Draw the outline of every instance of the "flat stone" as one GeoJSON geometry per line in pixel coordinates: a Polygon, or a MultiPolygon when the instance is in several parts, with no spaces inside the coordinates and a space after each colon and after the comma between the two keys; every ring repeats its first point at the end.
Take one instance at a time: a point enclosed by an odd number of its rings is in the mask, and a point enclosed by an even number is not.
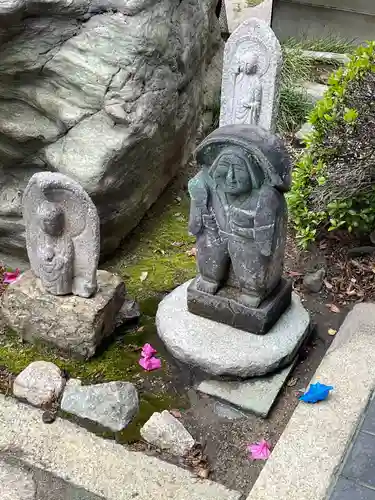
{"type": "Polygon", "coordinates": [[[249,333],[190,313],[187,308],[187,290],[190,281],[177,288],[163,299],[159,306],[156,317],[157,332],[172,355],[181,361],[216,376],[222,375],[246,378],[262,375],[287,365],[294,359],[299,348],[308,334],[309,328],[309,315],[303,306],[297,294],[293,294],[291,305],[266,335],[261,336],[249,333]]]}
{"type": "Polygon", "coordinates": [[[304,141],[307,135],[309,135],[314,129],[313,125],[311,123],[307,122],[303,124],[303,125],[296,133],[294,137],[295,143],[299,146],[300,146],[304,145],[304,141]]]}
{"type": "MultiPolygon", "coordinates": [[[[335,388],[328,399],[316,405],[310,405],[300,402],[250,493],[247,500],[326,500],[330,495],[332,486],[355,433],[372,396],[375,382],[375,304],[363,303],[355,306],[347,316],[313,378],[311,383],[319,382],[331,385],[335,388]],[[320,464],[313,468],[311,464],[320,464]]],[[[354,500],[354,496],[333,496],[335,500],[354,500]]]]}
{"type": "Polygon", "coordinates": [[[65,385],[65,380],[61,375],[61,370],[57,366],[50,362],[42,361],[36,361],[28,365],[16,378],[13,384],[13,394],[18,398],[27,400],[31,404],[35,406],[40,406],[58,399],[65,385]]]}
{"type": "Polygon", "coordinates": [[[304,287],[309,291],[314,293],[318,293],[321,289],[323,285],[323,281],[325,276],[325,269],[320,269],[312,273],[309,273],[304,276],[303,283],[304,287]]]}
{"type": "Polygon", "coordinates": [[[249,307],[242,304],[237,301],[238,293],[238,289],[227,286],[214,295],[206,293],[197,289],[196,283],[199,278],[195,278],[188,288],[187,295],[188,310],[193,313],[218,322],[255,334],[265,335],[277,321],[285,310],[289,307],[291,302],[292,286],[291,281],[282,279],[279,286],[257,307],[249,307]]]}
{"type": "Polygon", "coordinates": [[[240,411],[226,404],[224,404],[220,402],[215,402],[213,406],[213,410],[218,417],[230,420],[238,420],[242,418],[246,418],[246,415],[240,411]]]}
{"type": "Polygon", "coordinates": [[[355,481],[341,477],[340,477],[338,481],[333,490],[332,494],[329,498],[329,500],[375,500],[375,490],[367,488],[367,487],[357,483],[355,481]]]}
{"type": "Polygon", "coordinates": [[[375,436],[364,432],[360,432],[354,442],[351,450],[346,460],[342,473],[343,477],[348,477],[356,480],[363,484],[375,489],[375,479],[374,475],[375,463],[375,436]]]}
{"type": "MultiPolygon", "coordinates": [[[[76,486],[109,500],[238,500],[242,497],[240,493],[229,489],[220,484],[207,480],[198,480],[190,471],[143,453],[132,451],[112,440],[104,439],[69,421],[58,418],[53,425],[45,425],[41,419],[42,411],[0,394],[0,450],[7,450],[27,459],[28,466],[42,466],[55,476],[66,479],[76,486]]],[[[83,495],[77,497],[81,500],[86,499],[83,495]]],[[[44,500],[49,500],[53,498],[46,496],[44,500]]]]}
{"type": "Polygon", "coordinates": [[[313,82],[303,82],[303,88],[305,89],[308,96],[312,104],[316,104],[317,102],[323,98],[324,94],[328,88],[328,86],[326,85],[313,82]]]}
{"type": "Polygon", "coordinates": [[[116,325],[115,323],[116,328],[121,326],[126,323],[134,321],[140,317],[140,309],[138,303],[134,300],[126,298],[121,308],[116,317],[116,325]]]}
{"type": "Polygon", "coordinates": [[[7,325],[25,341],[36,343],[41,342],[56,348],[73,356],[86,359],[92,357],[103,339],[111,335],[115,327],[117,314],[122,306],[125,298],[125,287],[120,277],[106,271],[97,271],[98,292],[90,299],[73,295],[61,296],[55,296],[45,291],[39,279],[35,277],[32,271],[26,271],[15,282],[8,286],[1,298],[1,311],[7,325]]]}
{"type": "Polygon", "coordinates": [[[129,424],[137,413],[139,408],[139,401],[137,391],[133,384],[126,382],[118,381],[94,385],[82,386],[80,380],[72,379],[67,383],[61,403],[61,409],[66,412],[73,414],[83,419],[88,419],[114,431],[121,431],[129,424]]]}
{"type": "Polygon", "coordinates": [[[206,380],[200,383],[196,388],[199,391],[228,402],[240,408],[253,413],[264,418],[267,417],[278,395],[294,366],[295,362],[276,373],[268,376],[253,378],[246,381],[234,381],[206,380]]]}
{"type": "Polygon", "coordinates": [[[35,500],[36,488],[32,474],[25,471],[18,467],[2,462],[0,462],[0,496],[1,500],[35,500]]]}
{"type": "Polygon", "coordinates": [[[194,439],[179,420],[178,420],[166,410],[160,413],[155,412],[141,429],[140,432],[142,437],[149,443],[161,449],[169,452],[174,455],[183,456],[192,449],[195,443],[194,439]]]}

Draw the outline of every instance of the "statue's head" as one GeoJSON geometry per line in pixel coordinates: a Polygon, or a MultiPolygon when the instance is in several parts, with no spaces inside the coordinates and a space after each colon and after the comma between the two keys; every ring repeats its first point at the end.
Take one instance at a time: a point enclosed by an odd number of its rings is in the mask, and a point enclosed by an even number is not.
{"type": "Polygon", "coordinates": [[[239,71],[248,75],[254,74],[257,72],[258,68],[258,56],[254,53],[245,53],[241,58],[239,64],[239,71]]]}
{"type": "Polygon", "coordinates": [[[42,204],[38,209],[38,213],[40,224],[41,229],[48,235],[56,237],[62,234],[64,230],[65,221],[64,220],[64,212],[62,208],[54,203],[47,202],[42,204]]]}
{"type": "Polygon", "coordinates": [[[223,149],[215,161],[210,170],[210,174],[218,188],[227,194],[234,195],[239,195],[252,192],[252,182],[250,172],[249,160],[240,147],[228,147],[223,149]]]}

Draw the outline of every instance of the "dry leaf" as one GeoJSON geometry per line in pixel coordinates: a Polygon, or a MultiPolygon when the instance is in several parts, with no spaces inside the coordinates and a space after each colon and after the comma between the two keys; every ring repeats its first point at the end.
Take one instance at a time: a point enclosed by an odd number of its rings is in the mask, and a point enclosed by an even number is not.
{"type": "Polygon", "coordinates": [[[145,281],[146,280],[148,276],[148,272],[146,271],[145,271],[141,273],[140,278],[141,282],[145,281]]]}
{"type": "Polygon", "coordinates": [[[192,247],[190,250],[186,251],[186,254],[189,256],[194,256],[194,258],[197,254],[197,250],[196,247],[192,247]]]}
{"type": "Polygon", "coordinates": [[[143,329],[146,327],[142,326],[138,328],[137,331],[137,332],[141,332],[145,330],[143,329]]]}
{"type": "Polygon", "coordinates": [[[182,417],[182,415],[180,411],[176,409],[172,409],[168,411],[170,412],[169,413],[173,416],[178,419],[182,417]]]}
{"type": "Polygon", "coordinates": [[[204,479],[208,479],[210,471],[206,468],[200,467],[201,468],[197,468],[196,473],[199,478],[204,479]]]}
{"type": "Polygon", "coordinates": [[[332,336],[336,335],[337,331],[337,330],[330,328],[328,331],[328,335],[332,336]]]}
{"type": "Polygon", "coordinates": [[[291,377],[287,383],[288,388],[289,387],[293,387],[297,384],[298,378],[294,377],[291,377]]]}
{"type": "Polygon", "coordinates": [[[334,304],[326,304],[326,305],[330,310],[331,312],[336,313],[340,313],[340,309],[334,304]]]}
{"type": "Polygon", "coordinates": [[[331,290],[333,289],[333,285],[326,280],[324,280],[324,284],[327,290],[331,290]]]}
{"type": "Polygon", "coordinates": [[[183,242],[175,241],[170,244],[175,247],[179,247],[183,246],[184,243],[183,242]]]}

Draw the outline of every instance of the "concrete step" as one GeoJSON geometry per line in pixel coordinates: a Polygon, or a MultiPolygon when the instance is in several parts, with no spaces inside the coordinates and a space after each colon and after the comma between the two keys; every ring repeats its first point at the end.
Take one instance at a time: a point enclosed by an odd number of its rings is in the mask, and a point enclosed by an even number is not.
{"type": "MultiPolygon", "coordinates": [[[[15,463],[16,469],[10,470],[8,465],[2,464],[3,473],[9,487],[12,474],[18,474],[25,480],[39,469],[41,474],[46,474],[40,484],[47,484],[51,479],[50,475],[67,483],[61,485],[72,494],[63,500],[96,500],[101,498],[108,500],[240,500],[240,493],[230,490],[219,484],[206,480],[200,480],[188,471],[145,454],[130,451],[125,447],[112,441],[103,439],[72,423],[59,418],[51,425],[44,424],[42,420],[42,411],[18,402],[14,399],[0,394],[0,450],[6,450],[6,458],[20,457],[23,463],[15,463]],[[87,496],[71,496],[78,491],[87,496]],[[31,469],[25,470],[24,462],[31,469]]],[[[31,500],[60,500],[58,496],[31,498],[31,500]]],[[[30,500],[26,496],[9,496],[10,500],[30,500]]],[[[8,498],[0,488],[0,499],[8,498]]],[[[33,484],[28,482],[29,493],[33,484]]]]}
{"type": "MultiPolygon", "coordinates": [[[[328,399],[317,404],[299,403],[277,444],[248,497],[248,500],[326,500],[340,470],[353,437],[371,399],[375,384],[375,303],[363,303],[355,306],[346,318],[315,374],[311,383],[319,382],[335,387],[328,399]]],[[[345,498],[358,498],[349,495],[345,498]]]]}

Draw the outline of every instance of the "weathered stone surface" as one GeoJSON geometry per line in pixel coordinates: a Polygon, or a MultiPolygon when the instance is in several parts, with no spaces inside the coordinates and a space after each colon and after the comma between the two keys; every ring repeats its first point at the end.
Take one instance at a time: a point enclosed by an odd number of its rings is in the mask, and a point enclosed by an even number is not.
{"type": "Polygon", "coordinates": [[[187,302],[189,311],[200,316],[244,330],[254,334],[266,334],[269,330],[277,321],[283,312],[291,305],[292,282],[282,279],[279,286],[257,307],[249,307],[242,304],[238,301],[238,294],[234,288],[230,287],[225,287],[214,295],[197,290],[197,278],[189,285],[187,293],[187,302]]]}
{"type": "Polygon", "coordinates": [[[115,324],[116,328],[119,327],[128,322],[134,321],[140,317],[140,309],[138,303],[134,300],[126,298],[123,304],[116,317],[116,322],[115,324]]]}
{"type": "Polygon", "coordinates": [[[35,500],[36,490],[36,485],[33,479],[33,474],[18,467],[4,462],[0,462],[0,496],[1,500],[35,500]]]}
{"type": "Polygon", "coordinates": [[[62,410],[75,415],[83,419],[88,419],[114,431],[121,431],[130,423],[138,411],[139,405],[139,401],[137,391],[133,384],[126,382],[119,381],[87,386],[82,386],[79,380],[72,379],[68,381],[62,398],[61,405],[62,410]]]}
{"type": "Polygon", "coordinates": [[[290,304],[291,289],[281,284],[287,229],[287,206],[283,194],[290,189],[291,162],[283,141],[270,132],[255,125],[243,125],[235,124],[216,129],[196,149],[196,159],[201,168],[197,175],[189,181],[189,192],[191,199],[189,230],[196,237],[197,259],[199,275],[194,283],[194,288],[188,296],[189,311],[208,317],[216,317],[216,309],[220,310],[217,320],[256,333],[265,333],[290,304]],[[277,294],[277,287],[282,289],[278,297],[274,297],[274,305],[264,304],[273,293],[277,294]]]}
{"type": "Polygon", "coordinates": [[[140,432],[143,439],[159,448],[167,451],[174,455],[183,456],[192,449],[195,443],[194,439],[190,434],[178,420],[166,410],[160,413],[155,412],[141,429],[140,432]]]}
{"type": "Polygon", "coordinates": [[[269,26],[271,23],[273,4],[273,0],[239,0],[238,2],[234,0],[224,0],[223,3],[225,3],[228,27],[229,29],[229,33],[231,33],[244,21],[251,18],[256,18],[266,22],[269,26]]]}
{"type": "Polygon", "coordinates": [[[87,359],[94,355],[98,345],[113,332],[117,314],[123,304],[125,296],[125,286],[119,276],[100,270],[97,274],[98,290],[94,297],[87,299],[75,295],[57,296],[45,292],[40,280],[33,275],[32,271],[28,271],[21,275],[15,282],[8,286],[1,299],[1,311],[5,321],[23,340],[31,342],[44,342],[71,355],[87,359]]]}
{"type": "Polygon", "coordinates": [[[288,365],[294,358],[299,348],[309,332],[309,315],[303,306],[298,296],[293,294],[291,306],[285,312],[267,334],[262,336],[249,333],[234,328],[193,314],[188,311],[186,302],[187,290],[190,282],[186,282],[163,299],[159,305],[156,317],[157,331],[169,351],[179,360],[213,375],[230,376],[244,378],[263,375],[288,365]]]}
{"type": "MultiPolygon", "coordinates": [[[[58,418],[53,425],[46,425],[42,422],[40,410],[21,403],[0,393],[0,449],[15,453],[17,457],[26,457],[28,466],[35,467],[46,467],[57,478],[68,478],[71,483],[107,500],[241,500],[241,493],[228,489],[219,483],[208,480],[198,480],[189,470],[137,451],[133,451],[127,447],[119,444],[113,440],[105,439],[65,419],[58,418]]],[[[64,500],[95,500],[90,495],[87,499],[82,491],[76,492],[77,498],[68,491],[64,500]]],[[[46,495],[45,500],[63,500],[58,495],[57,498],[46,495]]]]}
{"type": "Polygon", "coordinates": [[[94,294],[97,288],[96,276],[100,250],[99,218],[95,205],[87,194],[79,184],[66,176],[55,172],[41,172],[33,175],[26,188],[23,198],[23,212],[26,229],[26,241],[28,256],[34,275],[40,279],[45,290],[54,295],[66,295],[71,293],[87,298],[94,294]]]}
{"type": "Polygon", "coordinates": [[[24,399],[33,405],[38,407],[58,399],[65,385],[65,379],[62,377],[60,368],[50,362],[42,361],[36,361],[27,366],[16,378],[13,384],[13,394],[18,398],[24,399]]]}
{"type": "Polygon", "coordinates": [[[304,276],[303,283],[304,287],[309,291],[314,293],[318,293],[321,289],[323,285],[323,281],[325,276],[325,269],[320,269],[312,273],[309,273],[304,276]]]}
{"type": "Polygon", "coordinates": [[[253,413],[264,418],[267,417],[278,395],[294,366],[294,362],[277,373],[262,377],[256,377],[243,381],[235,381],[207,380],[203,381],[197,385],[197,390],[220,399],[228,402],[240,408],[253,413]]]}
{"type": "Polygon", "coordinates": [[[304,82],[303,84],[303,88],[305,89],[308,96],[312,104],[316,104],[317,102],[323,98],[324,94],[328,88],[328,86],[327,85],[321,84],[314,82],[304,82]]]}
{"type": "Polygon", "coordinates": [[[237,123],[258,125],[267,130],[275,130],[279,99],[279,79],[282,63],[282,56],[280,44],[268,23],[253,17],[244,21],[231,35],[225,45],[222,84],[220,122],[220,126],[237,123]]]}
{"type": "Polygon", "coordinates": [[[295,133],[294,140],[297,146],[302,146],[304,145],[304,141],[307,135],[311,133],[314,129],[313,125],[311,123],[307,122],[295,133]]]}
{"type": "Polygon", "coordinates": [[[76,0],[69,2],[62,0],[7,0],[0,5],[0,161],[1,171],[0,196],[0,251],[26,257],[24,227],[22,223],[22,193],[32,175],[38,171],[51,170],[65,174],[79,182],[92,198],[98,209],[101,222],[101,254],[108,254],[118,246],[120,239],[134,227],[177,171],[187,160],[194,142],[200,114],[205,68],[221,35],[215,14],[216,0],[188,0],[176,3],[170,0],[76,0]]]}

